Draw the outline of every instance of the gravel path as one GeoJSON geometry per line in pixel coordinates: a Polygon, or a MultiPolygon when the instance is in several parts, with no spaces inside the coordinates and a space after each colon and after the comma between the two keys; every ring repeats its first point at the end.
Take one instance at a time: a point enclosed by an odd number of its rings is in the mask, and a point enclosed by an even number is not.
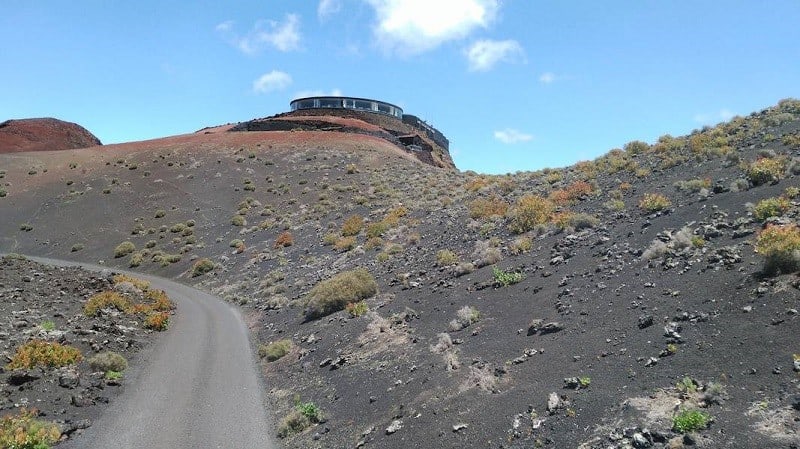
{"type": "MultiPolygon", "coordinates": [[[[170,330],[156,344],[149,356],[150,364],[143,368],[121,396],[85,434],[65,443],[62,448],[229,448],[277,448],[270,435],[271,424],[266,411],[261,382],[249,344],[247,330],[239,312],[210,294],[164,279],[132,272],[136,277],[149,280],[154,287],[164,290],[177,305],[179,312],[171,321],[170,330]]],[[[90,270],[100,270],[104,267],[31,257],[35,261],[55,265],[79,265],[90,270]]]]}

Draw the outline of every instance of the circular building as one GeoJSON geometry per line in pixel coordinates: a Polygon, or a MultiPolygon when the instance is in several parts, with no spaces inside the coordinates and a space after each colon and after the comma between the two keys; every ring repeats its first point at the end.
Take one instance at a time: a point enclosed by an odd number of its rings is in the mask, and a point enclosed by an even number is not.
{"type": "Polygon", "coordinates": [[[310,109],[347,109],[370,112],[392,116],[401,120],[403,119],[403,110],[398,106],[388,103],[376,100],[353,97],[329,96],[317,96],[315,97],[306,97],[293,100],[290,104],[291,111],[310,109]]]}

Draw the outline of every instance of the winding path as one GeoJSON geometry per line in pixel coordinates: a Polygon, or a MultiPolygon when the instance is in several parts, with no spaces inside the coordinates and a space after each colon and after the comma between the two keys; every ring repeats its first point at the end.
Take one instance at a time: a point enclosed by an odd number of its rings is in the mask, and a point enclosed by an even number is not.
{"type": "MultiPolygon", "coordinates": [[[[193,288],[158,277],[137,273],[129,274],[150,281],[152,286],[165,291],[177,305],[179,313],[172,318],[169,331],[162,335],[148,352],[149,363],[133,376],[122,394],[85,433],[58,447],[69,449],[86,448],[90,449],[111,448],[129,449],[250,448],[271,449],[278,448],[270,434],[272,426],[266,411],[262,385],[250,346],[246,327],[239,312],[216,297],[193,288]]],[[[28,257],[36,261],[57,266],[80,266],[92,270],[110,269],[94,265],[33,257],[28,257]]]]}

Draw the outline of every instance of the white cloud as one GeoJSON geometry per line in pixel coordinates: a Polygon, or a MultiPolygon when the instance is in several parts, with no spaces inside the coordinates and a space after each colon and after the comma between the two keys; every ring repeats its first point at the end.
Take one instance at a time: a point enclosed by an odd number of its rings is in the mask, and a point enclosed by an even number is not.
{"type": "Polygon", "coordinates": [[[366,0],[376,11],[378,22],[373,29],[380,46],[387,52],[408,55],[418,54],[435,48],[447,41],[463,39],[477,28],[485,28],[493,21],[499,6],[499,0],[366,0]]]}
{"type": "Polygon", "coordinates": [[[546,73],[542,73],[539,77],[539,81],[544,84],[550,84],[556,81],[556,76],[554,73],[550,72],[544,72],[546,73]]]}
{"type": "Polygon", "coordinates": [[[694,121],[700,124],[707,125],[711,124],[715,122],[724,121],[728,121],[736,115],[733,112],[726,108],[722,108],[717,114],[700,113],[693,116],[694,121]]]}
{"type": "Polygon", "coordinates": [[[264,74],[253,82],[253,91],[256,93],[268,93],[272,91],[285,89],[287,87],[292,83],[292,77],[287,73],[277,70],[273,70],[264,74]]]}
{"type": "Polygon", "coordinates": [[[499,62],[512,62],[524,56],[524,52],[520,44],[514,40],[505,40],[501,41],[491,40],[481,40],[472,44],[466,52],[469,63],[469,69],[472,71],[487,71],[491,69],[499,62]]]}
{"type": "Polygon", "coordinates": [[[301,37],[299,16],[295,14],[287,14],[285,20],[281,22],[271,20],[267,21],[262,20],[258,21],[250,32],[243,37],[234,31],[234,22],[228,21],[219,24],[214,28],[230,43],[246,54],[254,54],[269,46],[273,47],[279,51],[286,52],[299,49],[301,37]]]}
{"type": "Polygon", "coordinates": [[[341,0],[320,0],[317,10],[317,13],[320,20],[323,20],[340,11],[341,9],[341,0]]]}
{"type": "Polygon", "coordinates": [[[518,143],[531,141],[533,138],[533,136],[511,128],[505,128],[507,129],[499,130],[494,132],[494,137],[499,141],[506,144],[514,144],[518,143]]]}
{"type": "Polygon", "coordinates": [[[227,32],[231,30],[234,24],[234,21],[230,20],[218,24],[215,28],[215,30],[219,32],[227,32]]]}
{"type": "Polygon", "coordinates": [[[341,96],[343,95],[341,90],[335,87],[332,91],[327,92],[323,90],[303,90],[296,93],[292,98],[292,100],[300,98],[320,96],[341,96]]]}

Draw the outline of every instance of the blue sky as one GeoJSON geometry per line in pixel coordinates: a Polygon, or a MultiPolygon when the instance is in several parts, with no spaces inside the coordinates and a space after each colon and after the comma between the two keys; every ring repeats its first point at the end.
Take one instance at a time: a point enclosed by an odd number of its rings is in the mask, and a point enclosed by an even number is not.
{"type": "Polygon", "coordinates": [[[651,142],[666,133],[676,135],[772,105],[782,98],[800,97],[800,0],[741,1],[626,1],[440,0],[204,1],[57,1],[5,0],[0,22],[0,119],[50,116],[82,124],[107,144],[194,132],[202,127],[263,117],[287,110],[290,99],[303,95],[336,94],[374,98],[394,103],[425,119],[450,137],[452,156],[460,169],[496,173],[561,166],[596,157],[635,138],[651,142]]]}

